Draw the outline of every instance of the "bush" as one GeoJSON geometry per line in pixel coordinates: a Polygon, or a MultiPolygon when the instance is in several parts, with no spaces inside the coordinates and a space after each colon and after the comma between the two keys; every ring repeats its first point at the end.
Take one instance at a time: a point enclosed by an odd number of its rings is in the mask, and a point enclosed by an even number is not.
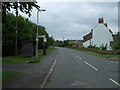
{"type": "Polygon", "coordinates": [[[120,50],[120,40],[118,41],[114,41],[112,44],[112,48],[115,50],[120,50]]]}
{"type": "Polygon", "coordinates": [[[100,47],[101,50],[106,50],[107,48],[107,43],[104,47],[103,43],[100,47]]]}
{"type": "Polygon", "coordinates": [[[95,44],[94,46],[91,45],[87,47],[89,48],[100,49],[98,46],[97,48],[95,44]]]}
{"type": "Polygon", "coordinates": [[[68,45],[71,46],[76,45],[76,43],[74,42],[68,42],[68,45]]]}

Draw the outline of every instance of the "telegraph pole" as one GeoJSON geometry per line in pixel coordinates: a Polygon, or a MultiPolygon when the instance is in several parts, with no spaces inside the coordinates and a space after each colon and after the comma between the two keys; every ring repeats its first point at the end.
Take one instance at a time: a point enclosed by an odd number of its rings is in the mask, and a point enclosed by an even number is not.
{"type": "Polygon", "coordinates": [[[38,59],[38,21],[39,15],[39,11],[37,11],[37,25],[36,38],[36,59],[38,59]]]}
{"type": "MultiPolygon", "coordinates": [[[[17,56],[17,39],[18,27],[18,18],[17,20],[18,16],[18,7],[16,9],[16,28],[15,35],[16,33],[15,37],[16,35],[15,40],[15,56],[17,56]]],[[[18,2],[16,2],[17,6],[18,6],[18,2]]]]}

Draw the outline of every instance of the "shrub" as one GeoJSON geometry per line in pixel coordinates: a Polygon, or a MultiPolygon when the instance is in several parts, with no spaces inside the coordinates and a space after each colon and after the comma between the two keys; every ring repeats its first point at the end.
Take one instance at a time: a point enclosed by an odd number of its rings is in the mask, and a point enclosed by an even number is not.
{"type": "Polygon", "coordinates": [[[68,45],[71,46],[76,45],[76,43],[74,42],[69,42],[68,45]]]}
{"type": "Polygon", "coordinates": [[[106,50],[107,48],[107,44],[105,45],[102,44],[100,47],[101,50],[106,50]]]}
{"type": "Polygon", "coordinates": [[[96,47],[96,45],[92,46],[93,45],[89,45],[88,48],[100,49],[99,47],[96,47]]]}
{"type": "Polygon", "coordinates": [[[112,44],[112,48],[115,50],[120,50],[120,41],[114,41],[112,44]]]}

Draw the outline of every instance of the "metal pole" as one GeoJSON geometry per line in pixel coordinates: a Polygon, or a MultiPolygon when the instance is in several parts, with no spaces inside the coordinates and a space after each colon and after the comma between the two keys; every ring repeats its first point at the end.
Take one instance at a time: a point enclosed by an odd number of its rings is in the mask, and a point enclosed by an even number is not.
{"type": "Polygon", "coordinates": [[[39,11],[37,11],[37,25],[36,38],[36,59],[38,59],[38,23],[39,19],[38,21],[39,17],[39,11]]]}
{"type": "MultiPolygon", "coordinates": [[[[38,21],[39,17],[39,9],[37,12],[37,26],[36,39],[36,59],[38,59],[38,23],[39,19],[38,21]]],[[[47,11],[45,9],[41,9],[40,11],[47,11]]]]}
{"type": "Polygon", "coordinates": [[[15,56],[17,56],[17,14],[16,16],[16,33],[15,44],[15,56]]]}

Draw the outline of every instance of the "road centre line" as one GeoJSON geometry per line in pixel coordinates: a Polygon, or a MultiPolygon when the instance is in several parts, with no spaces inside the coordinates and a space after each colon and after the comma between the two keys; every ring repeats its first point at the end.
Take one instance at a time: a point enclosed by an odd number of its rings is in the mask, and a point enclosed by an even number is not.
{"type": "Polygon", "coordinates": [[[54,66],[55,66],[58,55],[55,57],[55,58],[54,62],[49,72],[45,78],[45,79],[42,84],[41,87],[42,88],[44,88],[47,81],[49,77],[53,70],[54,66]]]}
{"type": "Polygon", "coordinates": [[[77,58],[81,59],[83,59],[78,56],[76,56],[77,58]]]}
{"type": "Polygon", "coordinates": [[[85,63],[91,67],[96,70],[99,70],[87,62],[85,60],[84,63],[85,63]]]}
{"type": "Polygon", "coordinates": [[[117,85],[120,86],[120,84],[114,80],[110,78],[108,79],[110,80],[117,85]]]}

